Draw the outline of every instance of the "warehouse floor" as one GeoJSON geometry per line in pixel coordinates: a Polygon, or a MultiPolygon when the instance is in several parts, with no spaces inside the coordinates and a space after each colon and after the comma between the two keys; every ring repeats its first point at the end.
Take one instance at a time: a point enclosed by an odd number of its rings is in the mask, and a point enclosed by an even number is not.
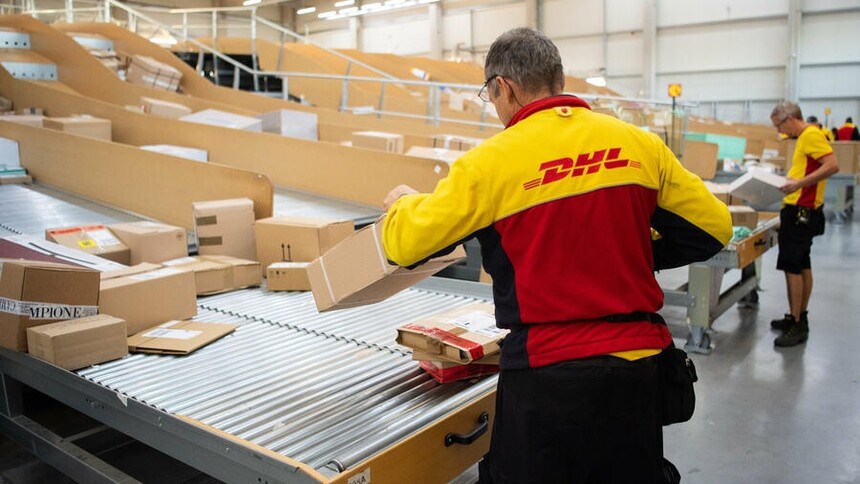
{"type": "MultiPolygon", "coordinates": [[[[815,286],[810,307],[811,339],[803,346],[777,349],[772,345],[777,333],[769,328],[768,320],[781,316],[787,307],[783,275],[775,270],[776,248],[764,254],[759,310],[731,308],[715,322],[712,340],[715,347],[711,355],[693,355],[701,379],[697,385],[698,407],[692,422],[668,427],[665,432],[666,453],[689,483],[860,483],[860,409],[860,353],[855,345],[860,339],[860,221],[858,217],[844,225],[829,224],[825,235],[815,240],[813,251],[815,286]]],[[[115,432],[92,444],[92,452],[142,482],[213,483],[210,478],[115,432]]],[[[29,453],[0,435],[0,483],[71,482],[67,478],[35,459],[29,453]]],[[[59,433],[72,433],[82,416],[33,394],[35,413],[31,418],[53,424],[59,433]]],[[[664,310],[678,345],[682,345],[687,333],[683,308],[668,307],[664,310]]],[[[455,481],[461,484],[477,480],[474,466],[455,481]]],[[[661,274],[661,282],[683,276],[683,270],[661,274]]]]}

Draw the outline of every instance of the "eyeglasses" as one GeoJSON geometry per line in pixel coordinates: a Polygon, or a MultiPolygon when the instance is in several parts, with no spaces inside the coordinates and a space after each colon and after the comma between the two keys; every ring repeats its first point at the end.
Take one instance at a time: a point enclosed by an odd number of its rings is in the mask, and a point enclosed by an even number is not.
{"type": "Polygon", "coordinates": [[[775,123],[774,122],[774,127],[778,129],[779,129],[782,124],[788,120],[788,117],[783,117],[779,122],[775,123]]]}
{"type": "Polygon", "coordinates": [[[482,102],[486,103],[490,102],[488,90],[488,84],[498,76],[494,75],[487,78],[481,89],[480,89],[478,93],[478,97],[482,102]]]}

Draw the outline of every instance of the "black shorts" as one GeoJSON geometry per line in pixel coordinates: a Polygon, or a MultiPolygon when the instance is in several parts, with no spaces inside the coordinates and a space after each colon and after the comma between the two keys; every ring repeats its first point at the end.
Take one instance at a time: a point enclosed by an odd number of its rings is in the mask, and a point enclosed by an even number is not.
{"type": "Polygon", "coordinates": [[[611,355],[559,363],[551,366],[521,370],[503,370],[499,377],[495,417],[490,449],[480,466],[480,483],[486,483],[624,483],[651,484],[662,481],[662,428],[657,417],[657,369],[655,356],[631,362],[611,355]]]}
{"type": "Polygon", "coordinates": [[[811,269],[811,259],[810,255],[813,238],[824,231],[824,218],[823,207],[816,209],[809,209],[809,216],[805,224],[798,221],[798,207],[793,205],[785,205],[780,212],[780,226],[778,236],[779,252],[777,262],[777,269],[792,274],[799,274],[806,269],[811,269]]]}

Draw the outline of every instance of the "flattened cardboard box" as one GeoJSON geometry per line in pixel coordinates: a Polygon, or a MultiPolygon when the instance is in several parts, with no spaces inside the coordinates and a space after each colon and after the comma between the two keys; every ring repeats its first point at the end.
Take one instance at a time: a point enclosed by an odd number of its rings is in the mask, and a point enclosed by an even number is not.
{"type": "Polygon", "coordinates": [[[497,328],[492,304],[476,303],[453,310],[437,314],[402,326],[397,329],[397,342],[441,361],[448,361],[460,364],[466,364],[499,353],[501,340],[508,334],[508,330],[497,328]]]}
{"type": "Polygon", "coordinates": [[[183,228],[164,224],[146,221],[115,224],[109,226],[112,232],[130,248],[130,264],[139,264],[143,262],[157,263],[186,256],[188,253],[186,232],[183,228]]]}
{"type": "Polygon", "coordinates": [[[192,205],[200,255],[228,255],[248,260],[257,260],[255,246],[253,201],[246,198],[196,202],[192,205]]]}
{"type": "Polygon", "coordinates": [[[267,268],[267,291],[306,291],[311,289],[307,269],[309,262],[277,262],[270,264],[267,268]]]}
{"type": "MultiPolygon", "coordinates": [[[[192,271],[175,268],[160,268],[131,274],[127,271],[122,271],[115,277],[106,273],[101,282],[99,308],[100,312],[122,318],[126,321],[128,334],[133,334],[166,321],[191,318],[197,314],[195,276],[192,271]]],[[[141,269],[150,268],[148,264],[141,269]]]]}
{"type": "Polygon", "coordinates": [[[19,351],[27,351],[27,328],[64,320],[94,315],[98,313],[99,295],[99,271],[64,264],[36,261],[0,259],[0,346],[19,351]]]}
{"type": "Polygon", "coordinates": [[[262,268],[266,268],[274,262],[309,262],[319,257],[329,249],[354,232],[354,222],[347,220],[340,220],[299,217],[272,217],[258,220],[254,224],[256,247],[256,257],[260,262],[262,268]]]}
{"type": "Polygon", "coordinates": [[[29,353],[64,369],[74,370],[121,358],[128,354],[126,325],[124,320],[107,315],[101,314],[90,317],[68,320],[27,329],[29,353]]]}
{"type": "Polygon", "coordinates": [[[147,329],[128,338],[127,342],[129,351],[136,352],[178,355],[186,355],[234,331],[237,326],[230,324],[190,321],[170,321],[155,327],[147,329]]]}
{"type": "Polygon", "coordinates": [[[446,267],[461,261],[466,257],[465,249],[460,245],[450,254],[432,259],[413,269],[409,269],[389,264],[381,244],[381,224],[377,223],[361,229],[340,242],[308,266],[308,273],[315,302],[319,311],[333,310],[366,305],[379,302],[427,278],[446,267]]]}
{"type": "Polygon", "coordinates": [[[130,264],[130,249],[120,240],[105,225],[97,224],[73,227],[54,228],[45,230],[45,239],[56,243],[126,265],[130,264]]]}
{"type": "Polygon", "coordinates": [[[262,281],[258,262],[235,258],[228,256],[199,256],[197,257],[186,257],[163,262],[165,266],[191,270],[195,273],[195,285],[197,295],[211,295],[236,289],[260,285],[262,281]]]}

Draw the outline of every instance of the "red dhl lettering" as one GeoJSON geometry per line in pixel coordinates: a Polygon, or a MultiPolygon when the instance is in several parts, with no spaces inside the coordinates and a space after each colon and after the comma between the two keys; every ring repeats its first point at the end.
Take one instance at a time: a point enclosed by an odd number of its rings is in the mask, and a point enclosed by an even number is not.
{"type": "Polygon", "coordinates": [[[608,148],[578,155],[575,162],[571,157],[561,158],[541,163],[538,170],[542,172],[544,176],[527,181],[522,185],[525,191],[570,177],[577,177],[598,173],[602,167],[606,169],[614,169],[626,167],[641,168],[640,162],[632,160],[620,158],[621,148],[608,148]]]}

